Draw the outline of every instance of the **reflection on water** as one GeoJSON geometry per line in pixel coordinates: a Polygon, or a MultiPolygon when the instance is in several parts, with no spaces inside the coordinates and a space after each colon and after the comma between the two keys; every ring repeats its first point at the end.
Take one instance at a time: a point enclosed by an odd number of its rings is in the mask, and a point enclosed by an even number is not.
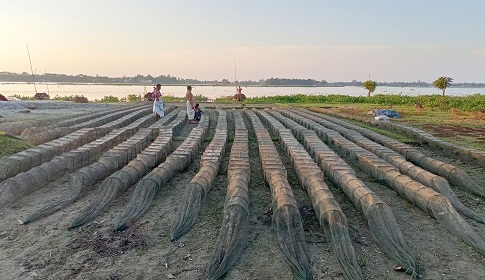
{"type": "MultiPolygon", "coordinates": [[[[90,100],[99,99],[105,96],[125,97],[129,94],[143,94],[145,90],[152,91],[153,87],[150,85],[145,86],[141,85],[94,85],[86,84],[78,85],[72,84],[68,85],[54,84],[46,84],[38,83],[36,86],[38,92],[48,92],[51,98],[57,95],[62,96],[79,95],[83,95],[90,100]]],[[[243,87],[243,93],[248,97],[264,96],[287,95],[301,94],[312,95],[327,95],[331,94],[355,96],[367,96],[367,91],[361,87],[243,87]]],[[[424,95],[441,94],[441,90],[432,87],[424,88],[398,87],[377,87],[375,94],[400,94],[412,96],[424,95]]],[[[212,99],[217,97],[234,95],[236,91],[235,87],[229,86],[202,86],[197,85],[193,87],[193,93],[202,95],[212,99]]],[[[23,96],[34,96],[34,88],[33,84],[18,83],[0,83],[0,93],[6,96],[18,95],[23,96]]],[[[475,94],[485,94],[485,88],[451,88],[446,89],[446,95],[455,96],[461,96],[475,94]]],[[[162,93],[179,97],[185,96],[186,86],[162,86],[162,93]]]]}

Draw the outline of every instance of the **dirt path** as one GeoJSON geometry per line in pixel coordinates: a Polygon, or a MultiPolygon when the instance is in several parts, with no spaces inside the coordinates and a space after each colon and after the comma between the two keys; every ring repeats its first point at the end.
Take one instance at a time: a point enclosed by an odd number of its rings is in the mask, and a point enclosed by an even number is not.
{"type": "MultiPolygon", "coordinates": [[[[69,173],[62,177],[0,210],[0,279],[204,279],[205,269],[221,225],[227,182],[227,170],[234,132],[234,119],[230,109],[226,109],[228,124],[228,147],[218,175],[203,204],[198,222],[186,235],[174,242],[170,241],[170,228],[185,187],[197,172],[201,151],[187,170],[176,174],[156,196],[149,209],[135,225],[122,232],[114,233],[112,229],[114,220],[122,213],[131,197],[134,187],[130,187],[94,222],[75,230],[66,230],[70,223],[93,199],[95,192],[90,193],[68,207],[41,220],[27,225],[22,225],[18,222],[35,210],[65,194],[68,188],[69,173]]],[[[359,176],[382,200],[390,205],[407,242],[415,253],[424,279],[481,279],[485,273],[485,257],[477,252],[446,230],[433,218],[398,195],[391,189],[376,182],[364,172],[353,166],[359,176]]],[[[243,114],[249,134],[251,176],[249,188],[250,210],[250,236],[240,260],[227,275],[225,279],[293,279],[292,275],[276,243],[274,230],[271,225],[272,215],[270,190],[264,181],[255,134],[248,119],[243,114]]],[[[344,279],[340,266],[317,220],[308,195],[300,186],[286,154],[275,137],[274,143],[288,171],[288,180],[292,186],[304,223],[305,235],[309,250],[314,279],[344,279]]],[[[394,270],[395,264],[387,258],[371,237],[365,218],[339,188],[326,181],[347,216],[351,239],[365,279],[410,279],[409,275],[394,270]]],[[[485,169],[441,156],[421,148],[422,152],[460,167],[469,173],[481,186],[485,186],[485,169]]],[[[485,200],[455,188],[453,188],[465,204],[485,217],[485,200]]],[[[217,117],[215,111],[209,111],[210,121],[209,130],[202,148],[207,146],[214,133],[217,117]]],[[[173,150],[188,136],[194,125],[186,125],[174,139],[173,150]]],[[[481,236],[485,238],[485,226],[466,219],[481,236]]]]}

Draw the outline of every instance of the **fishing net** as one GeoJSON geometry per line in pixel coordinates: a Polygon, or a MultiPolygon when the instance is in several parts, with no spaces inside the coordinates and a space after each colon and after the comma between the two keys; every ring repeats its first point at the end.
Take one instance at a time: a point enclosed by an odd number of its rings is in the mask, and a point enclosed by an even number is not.
{"type": "MultiPolygon", "coordinates": [[[[53,203],[46,206],[36,211],[25,219],[24,223],[29,223],[49,215],[59,210],[68,206],[87,193],[92,190],[94,185],[125,165],[128,160],[136,156],[139,150],[149,145],[149,139],[152,135],[152,129],[142,129],[136,134],[124,143],[113,148],[104,154],[98,161],[75,172],[70,177],[69,186],[69,190],[68,194],[53,203]]],[[[101,151],[101,146],[98,142],[92,149],[83,149],[81,156],[89,159],[90,155],[95,155],[101,151]]],[[[53,166],[57,166],[62,164],[55,164],[57,159],[61,160],[61,157],[56,157],[51,162],[45,163],[39,167],[47,166],[49,168],[53,166]]],[[[45,171],[49,180],[50,173],[45,171]]],[[[59,170],[59,168],[54,168],[54,170],[59,170]]]]}
{"type": "MultiPolygon", "coordinates": [[[[450,200],[445,196],[400,173],[396,168],[386,161],[379,158],[374,154],[360,147],[339,135],[335,134],[331,136],[327,134],[327,142],[344,156],[352,160],[375,179],[379,182],[387,185],[411,202],[438,220],[444,227],[483,254],[483,249],[485,244],[483,240],[466,222],[456,211],[451,204],[450,200]]],[[[321,132],[326,129],[319,129],[321,132]]],[[[319,128],[315,127],[313,129],[319,128]]]]}
{"type": "MultiPolygon", "coordinates": [[[[328,187],[323,180],[323,173],[304,148],[295,138],[291,130],[287,129],[276,119],[272,117],[265,112],[258,111],[257,113],[279,134],[281,144],[287,152],[298,179],[303,187],[307,192],[311,200],[318,219],[328,239],[332,242],[332,246],[343,270],[345,276],[349,279],[363,279],[349,235],[346,217],[328,187]]],[[[307,130],[294,122],[287,125],[293,129],[301,138],[307,130]]],[[[278,117],[283,118],[280,114],[275,113],[278,117]]]]}
{"type": "Polygon", "coordinates": [[[202,156],[200,162],[200,169],[185,189],[184,194],[182,198],[173,223],[170,235],[172,240],[176,240],[189,231],[196,222],[198,218],[203,200],[207,194],[210,188],[213,184],[218,172],[225,151],[227,135],[227,128],[226,111],[220,110],[215,134],[211,142],[202,156]]]}
{"type": "MultiPolygon", "coordinates": [[[[390,163],[398,168],[401,173],[409,176],[413,179],[423,184],[448,197],[457,211],[463,215],[476,221],[481,223],[485,223],[485,219],[469,208],[464,205],[451,188],[445,178],[436,175],[440,167],[447,164],[423,155],[417,160],[423,168],[419,167],[408,161],[402,155],[387,147],[368,139],[358,132],[344,127],[337,123],[315,118],[313,115],[308,116],[314,119],[320,124],[339,133],[351,141],[390,163]]],[[[455,168],[454,171],[463,171],[455,168]]],[[[293,112],[301,113],[298,110],[293,112]]]]}
{"type": "Polygon", "coordinates": [[[358,132],[372,140],[389,148],[403,155],[406,159],[419,166],[435,174],[443,177],[448,180],[451,184],[464,189],[474,194],[485,197],[485,189],[472,179],[470,175],[460,168],[444,162],[428,157],[417,149],[409,145],[367,129],[349,123],[344,121],[324,114],[320,114],[304,110],[297,110],[299,111],[323,119],[322,118],[358,132]]]}
{"type": "MultiPolygon", "coordinates": [[[[210,259],[207,270],[208,279],[218,279],[224,275],[238,260],[247,242],[249,233],[249,204],[248,189],[250,174],[250,170],[248,150],[248,133],[246,129],[237,128],[235,133],[235,137],[231,152],[230,160],[228,170],[228,183],[227,192],[223,214],[223,221],[215,245],[215,247],[210,259]]],[[[239,111],[235,115],[235,122],[241,122],[245,125],[239,111]]]]}
{"type": "Polygon", "coordinates": [[[391,208],[383,202],[360,180],[355,175],[355,171],[334,152],[320,140],[319,136],[312,130],[303,130],[299,123],[304,124],[310,128],[318,128],[319,125],[310,120],[294,114],[282,113],[292,118],[284,118],[281,114],[270,111],[271,115],[280,121],[288,127],[295,128],[299,128],[302,137],[303,145],[309,153],[331,181],[335,184],[339,186],[352,201],[357,208],[364,213],[367,220],[371,234],[376,242],[380,245],[383,251],[397,264],[403,267],[406,272],[417,278],[418,276],[417,266],[415,257],[406,243],[394,217],[391,208]]]}
{"type": "Polygon", "coordinates": [[[257,138],[263,169],[265,179],[270,187],[273,201],[273,225],[275,229],[279,248],[284,255],[292,270],[294,277],[298,279],[312,279],[308,252],[303,231],[302,219],[300,214],[290,185],[287,180],[287,172],[284,165],[281,160],[268,132],[254,112],[247,110],[245,111],[251,122],[257,138]]]}
{"type": "Polygon", "coordinates": [[[202,115],[201,120],[196,128],[193,128],[190,134],[184,141],[173,153],[169,155],[167,159],[142,179],[138,183],[125,211],[119,216],[115,223],[114,230],[119,231],[126,229],[142,216],[148,209],[155,195],[173,176],[175,172],[182,171],[187,168],[190,163],[194,160],[195,156],[201,147],[205,135],[209,125],[209,120],[207,115],[202,115]]]}

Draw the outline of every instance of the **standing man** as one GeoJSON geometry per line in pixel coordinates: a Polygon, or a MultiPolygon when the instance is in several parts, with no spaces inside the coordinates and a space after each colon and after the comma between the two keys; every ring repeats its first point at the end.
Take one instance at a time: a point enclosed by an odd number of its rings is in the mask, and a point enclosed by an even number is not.
{"type": "Polygon", "coordinates": [[[192,88],[191,86],[187,86],[186,98],[187,102],[186,103],[187,109],[188,123],[195,123],[193,122],[194,116],[194,106],[195,106],[194,102],[194,98],[192,92],[192,88]]]}
{"type": "Polygon", "coordinates": [[[164,112],[162,96],[161,91],[161,84],[157,84],[152,94],[152,99],[154,103],[153,106],[153,112],[155,112],[156,116],[156,121],[158,121],[161,117],[165,115],[164,112]]]}

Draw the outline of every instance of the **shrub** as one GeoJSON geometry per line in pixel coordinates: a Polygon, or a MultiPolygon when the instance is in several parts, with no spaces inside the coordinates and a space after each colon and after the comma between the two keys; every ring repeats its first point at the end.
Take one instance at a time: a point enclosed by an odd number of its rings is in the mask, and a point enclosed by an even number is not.
{"type": "Polygon", "coordinates": [[[139,96],[138,96],[134,94],[129,94],[127,97],[127,101],[130,102],[136,102],[140,101],[140,100],[139,96]]]}
{"type": "Polygon", "coordinates": [[[100,102],[109,103],[113,103],[120,102],[119,98],[114,96],[110,96],[112,95],[108,96],[104,96],[100,101],[100,102]]]}
{"type": "Polygon", "coordinates": [[[202,94],[198,94],[194,96],[194,101],[199,102],[208,101],[209,99],[209,98],[202,95],[202,94]]]}
{"type": "Polygon", "coordinates": [[[89,102],[87,98],[83,96],[81,96],[77,95],[73,97],[72,100],[75,103],[87,103],[89,102]]]}
{"type": "Polygon", "coordinates": [[[163,95],[162,98],[163,101],[166,102],[184,102],[186,101],[185,97],[176,97],[172,95],[163,95]]]}

